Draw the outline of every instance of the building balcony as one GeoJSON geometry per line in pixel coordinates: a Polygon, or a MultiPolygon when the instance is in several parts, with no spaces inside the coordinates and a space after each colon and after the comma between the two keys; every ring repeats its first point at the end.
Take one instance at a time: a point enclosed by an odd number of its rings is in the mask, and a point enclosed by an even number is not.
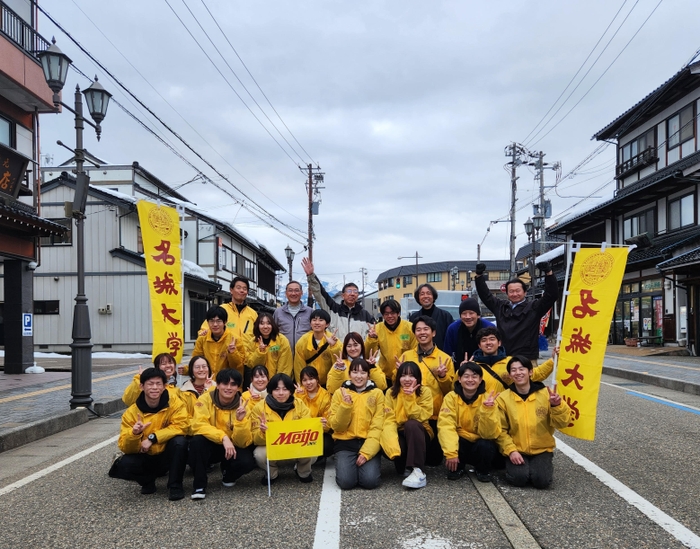
{"type": "Polygon", "coordinates": [[[657,162],[659,158],[655,148],[650,146],[638,154],[616,166],[616,179],[622,179],[644,168],[657,162]]]}
{"type": "Polygon", "coordinates": [[[53,101],[53,95],[45,81],[42,68],[36,53],[47,49],[50,44],[35,31],[33,27],[0,0],[0,95],[21,109],[26,112],[34,112],[36,108],[41,112],[54,112],[53,101]]]}

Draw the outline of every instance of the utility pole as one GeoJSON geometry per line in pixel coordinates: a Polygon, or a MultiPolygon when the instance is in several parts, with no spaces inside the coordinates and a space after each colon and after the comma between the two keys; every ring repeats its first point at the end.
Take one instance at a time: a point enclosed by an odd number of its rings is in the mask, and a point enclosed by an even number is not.
{"type": "MultiPolygon", "coordinates": [[[[314,168],[312,164],[308,164],[305,169],[300,166],[300,170],[303,172],[307,171],[308,175],[307,187],[308,193],[308,226],[307,247],[309,260],[313,263],[313,242],[315,237],[313,227],[313,215],[318,215],[320,200],[320,190],[326,187],[319,186],[324,182],[324,174],[318,165],[314,168]]],[[[308,306],[313,306],[313,297],[309,291],[308,300],[308,306]]]]}
{"type": "MultiPolygon", "coordinates": [[[[555,162],[554,164],[550,165],[543,161],[545,154],[541,150],[537,156],[537,160],[534,164],[530,162],[530,165],[534,165],[536,169],[536,177],[539,183],[539,198],[537,208],[537,212],[534,212],[534,215],[540,215],[542,223],[540,228],[540,236],[538,244],[538,255],[542,255],[545,251],[543,242],[545,234],[545,224],[547,205],[547,200],[545,199],[544,170],[546,169],[559,170],[561,166],[561,162],[555,162]]],[[[534,239],[533,241],[533,252],[534,250],[534,239]]]]}
{"type": "Polygon", "coordinates": [[[364,305],[365,285],[365,278],[367,274],[367,269],[363,267],[358,270],[361,274],[362,283],[362,287],[363,307],[364,305]]]}
{"type": "Polygon", "coordinates": [[[517,183],[518,176],[516,172],[517,168],[522,162],[519,157],[526,152],[522,145],[513,142],[510,146],[506,147],[505,151],[506,155],[512,157],[509,163],[511,170],[511,205],[509,217],[511,226],[510,235],[510,278],[514,277],[516,269],[515,256],[515,242],[516,238],[515,231],[515,219],[517,183]]]}

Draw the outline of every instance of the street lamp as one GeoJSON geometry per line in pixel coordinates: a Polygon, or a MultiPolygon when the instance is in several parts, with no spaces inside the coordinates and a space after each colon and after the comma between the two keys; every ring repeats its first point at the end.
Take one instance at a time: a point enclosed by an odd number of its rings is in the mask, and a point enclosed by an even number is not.
{"type": "Polygon", "coordinates": [[[71,391],[70,408],[89,407],[93,401],[91,394],[92,379],[91,332],[89,313],[85,291],[85,264],[84,231],[85,210],[89,185],[89,177],[84,170],[85,152],[83,144],[83,131],[85,123],[93,127],[99,141],[101,132],[100,124],[105,116],[111,95],[95,80],[90,87],[83,91],[91,117],[95,120],[95,124],[83,117],[83,106],[80,88],[76,86],[73,108],[62,102],[59,95],[64,86],[71,61],[56,45],[54,39],[52,44],[48,49],[37,54],[41,62],[46,82],[53,92],[53,101],[57,112],[60,105],[75,115],[76,147],[72,150],[76,164],[76,188],[72,209],[72,215],[76,221],[78,287],[74,308],[71,350],[71,391]]]}
{"type": "Polygon", "coordinates": [[[292,268],[293,262],[295,255],[295,253],[292,248],[288,245],[287,246],[284,251],[286,256],[289,268],[289,282],[292,282],[292,268]]]}
{"type": "MultiPolygon", "coordinates": [[[[534,247],[534,242],[538,241],[537,240],[537,236],[539,236],[539,252],[540,256],[543,252],[542,245],[542,230],[544,226],[544,216],[539,212],[533,216],[533,225],[535,232],[535,237],[533,240],[533,249],[534,247]]],[[[534,255],[534,249],[533,250],[534,255]]]]}
{"type": "Polygon", "coordinates": [[[530,283],[532,287],[534,280],[534,260],[535,256],[534,249],[535,223],[529,217],[525,223],[524,222],[525,231],[528,237],[528,241],[531,245],[530,259],[528,266],[528,271],[530,275],[530,283]]]}
{"type": "Polygon", "coordinates": [[[453,266],[453,267],[450,271],[450,272],[452,279],[452,290],[454,291],[456,288],[456,280],[458,276],[459,271],[457,266],[453,266]]]}
{"type": "Polygon", "coordinates": [[[410,258],[415,258],[415,266],[416,286],[418,283],[418,259],[423,257],[419,255],[417,251],[416,250],[415,255],[411,256],[400,256],[396,259],[400,260],[410,258]]]}

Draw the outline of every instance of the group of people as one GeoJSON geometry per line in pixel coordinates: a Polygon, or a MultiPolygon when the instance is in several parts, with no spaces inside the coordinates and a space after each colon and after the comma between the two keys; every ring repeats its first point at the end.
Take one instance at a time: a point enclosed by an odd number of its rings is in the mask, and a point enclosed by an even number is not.
{"type": "MultiPolygon", "coordinates": [[[[229,487],[257,467],[266,471],[260,482],[266,485],[278,479],[280,463],[266,460],[266,432],[270,422],[319,417],[324,430],[324,458],[334,456],[337,483],[342,489],[379,487],[382,455],[392,461],[404,487],[426,487],[425,467],[446,464],[448,480],[458,480],[471,465],[479,481],[489,482],[492,469],[505,467],[505,479],[515,485],[545,488],[552,482],[553,431],[569,424],[571,410],[557,394],[542,383],[552,372],[553,361],[537,364],[539,321],[557,298],[556,280],[547,263],[537,266],[545,272],[545,294],[538,300],[525,300],[526,284],[517,278],[506,283],[507,301],[493,297],[484,280],[485,265],[477,264],[475,284],[481,299],[495,315],[498,328],[482,318],[477,299],[462,300],[457,321],[434,304],[438,293],[429,283],[419,286],[414,295],[421,308],[404,321],[399,303],[391,298],[380,305],[382,321],[376,324],[358,301],[359,291],[354,283],[344,285],[340,304],[329,296],[314,273],[313,265],[307,258],[301,262],[319,310],[303,305],[301,284],[292,280],[286,287],[287,303],[271,314],[257,314],[246,302],[248,281],[238,276],[231,284],[231,303],[209,308],[188,366],[177,366],[170,354],[157,355],[153,367],[138,373],[125,391],[119,447],[123,454],[113,462],[109,476],[139,482],[142,494],[154,493],[156,477],[167,473],[170,500],[184,498],[182,479],[187,463],[194,473],[192,499],[205,499],[208,473],[213,464],[220,464],[223,485],[229,487]],[[188,376],[178,387],[178,374],[188,376]]],[[[301,483],[313,482],[312,467],[317,458],[295,459],[294,472],[301,483]]]]}

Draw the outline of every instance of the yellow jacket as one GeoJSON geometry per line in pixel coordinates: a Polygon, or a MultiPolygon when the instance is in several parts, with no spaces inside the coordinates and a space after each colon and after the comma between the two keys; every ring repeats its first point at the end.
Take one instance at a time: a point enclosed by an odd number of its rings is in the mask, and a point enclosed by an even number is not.
{"type": "Polygon", "coordinates": [[[253,337],[247,338],[246,365],[251,368],[260,365],[266,366],[270,378],[277,373],[284,373],[293,378],[293,357],[289,341],[284,335],[280,333],[277,338],[271,341],[264,351],[260,351],[259,344],[253,337]]]}
{"type": "Polygon", "coordinates": [[[224,436],[228,436],[234,445],[240,448],[249,446],[252,442],[250,419],[247,414],[244,419],[240,421],[236,418],[236,408],[226,409],[219,408],[214,401],[215,391],[209,391],[202,395],[194,404],[194,418],[192,428],[193,435],[200,435],[217,444],[223,444],[224,436]]]}
{"type": "Polygon", "coordinates": [[[242,374],[244,373],[245,353],[245,340],[239,336],[235,336],[233,332],[226,330],[218,341],[213,341],[211,332],[198,337],[196,341],[192,356],[204,356],[210,364],[213,378],[220,371],[228,368],[237,370],[242,374]],[[228,353],[228,346],[234,337],[236,337],[236,347],[233,353],[228,353]]]}
{"type": "Polygon", "coordinates": [[[148,450],[149,455],[161,454],[165,449],[167,442],[174,437],[180,435],[185,435],[188,428],[189,421],[185,404],[178,398],[173,398],[170,392],[164,390],[159,405],[153,409],[148,407],[143,396],[139,397],[134,404],[130,405],[123,414],[121,420],[120,435],[118,441],[119,449],[126,454],[134,454],[139,453],[142,441],[152,434],[156,434],[157,440],[148,450]],[[144,425],[150,423],[140,434],[134,436],[132,428],[138,419],[139,414],[144,425]]]}
{"type": "MultiPolygon", "coordinates": [[[[248,305],[239,313],[237,308],[230,301],[221,305],[227,312],[227,319],[226,330],[229,331],[238,339],[246,334],[252,336],[253,328],[254,324],[257,319],[257,312],[248,305]]],[[[210,330],[206,318],[200,327],[199,335],[210,330]]]]}
{"type": "MultiPolygon", "coordinates": [[[[122,400],[127,407],[135,403],[138,397],[141,393],[140,384],[140,374],[137,373],[132,380],[123,393],[122,400]]],[[[169,384],[166,387],[173,398],[179,398],[180,394],[179,390],[175,385],[169,384]]]]}
{"type": "Polygon", "coordinates": [[[410,419],[421,422],[432,439],[434,435],[428,421],[433,413],[433,401],[431,391],[426,387],[422,387],[420,397],[415,394],[407,395],[402,390],[393,398],[391,388],[386,392],[384,409],[385,419],[380,441],[382,448],[390,460],[401,455],[398,436],[398,431],[403,429],[404,424],[410,419]]]}
{"type": "Polygon", "coordinates": [[[501,393],[497,398],[501,424],[501,433],[498,438],[498,444],[502,454],[506,456],[515,451],[529,455],[535,455],[545,452],[553,452],[555,445],[553,434],[555,429],[561,429],[567,426],[572,419],[572,411],[563,399],[559,406],[551,407],[549,401],[549,394],[543,383],[531,382],[531,391],[525,400],[509,389],[501,393]]]}
{"type": "Polygon", "coordinates": [[[400,357],[401,362],[412,361],[419,365],[422,376],[422,387],[428,387],[432,393],[433,401],[433,414],[430,419],[437,420],[442,402],[443,396],[452,390],[455,376],[454,366],[451,358],[445,353],[435,346],[431,354],[425,357],[419,358],[417,350],[409,350],[400,357]],[[438,368],[440,361],[447,366],[447,372],[444,378],[438,379],[432,371],[433,368],[438,368]]]}
{"type": "MultiPolygon", "coordinates": [[[[192,428],[194,413],[194,406],[200,396],[194,387],[191,380],[188,379],[179,390],[179,397],[185,405],[187,410],[190,424],[187,434],[189,436],[193,436],[192,428]]],[[[216,386],[214,382],[211,387],[204,392],[212,391],[216,386]]]]}
{"type": "Polygon", "coordinates": [[[401,318],[399,324],[393,331],[388,328],[384,322],[379,323],[374,327],[377,334],[377,338],[372,338],[368,336],[365,340],[365,350],[368,355],[375,352],[379,348],[380,356],[376,366],[381,368],[385,375],[393,382],[395,378],[396,370],[395,357],[399,357],[407,351],[417,348],[418,344],[412,330],[412,323],[401,318]]]}
{"type": "Polygon", "coordinates": [[[276,412],[264,401],[257,403],[248,416],[251,422],[251,427],[253,442],[256,446],[266,446],[266,433],[260,430],[260,419],[264,412],[266,423],[268,424],[274,421],[289,421],[301,419],[311,418],[309,410],[300,399],[294,398],[294,409],[285,415],[284,419],[276,412]]]}
{"type": "MultiPolygon", "coordinates": [[[[548,359],[540,365],[534,367],[531,381],[543,381],[552,373],[554,363],[552,359],[548,359]]],[[[488,371],[484,368],[482,363],[477,360],[476,362],[482,366],[483,370],[483,379],[486,385],[485,389],[487,396],[491,391],[499,393],[505,390],[503,386],[499,381],[492,377],[488,371]]],[[[512,380],[507,372],[506,366],[511,357],[507,357],[490,366],[493,371],[508,385],[512,384],[512,380]]]]}
{"type": "MultiPolygon", "coordinates": [[[[335,362],[329,371],[327,376],[326,387],[329,393],[333,394],[345,381],[349,380],[349,366],[351,361],[347,359],[342,359],[345,364],[345,368],[342,371],[335,367],[335,362]]],[[[378,367],[370,368],[369,379],[374,382],[377,387],[383,392],[387,389],[387,383],[385,373],[378,367]]]]}
{"type": "MultiPolygon", "coordinates": [[[[310,417],[315,418],[324,417],[327,421],[330,410],[331,400],[331,395],[327,390],[320,386],[316,395],[311,399],[306,392],[302,393],[295,393],[295,397],[303,402],[308,408],[310,413],[310,417]]],[[[324,432],[330,432],[330,427],[327,422],[324,432]]]]}
{"type": "Polygon", "coordinates": [[[338,390],[333,394],[329,416],[330,427],[333,431],[333,439],[340,440],[365,439],[359,453],[369,460],[373,458],[380,451],[380,441],[384,420],[384,394],[377,388],[367,387],[361,394],[350,388],[346,388],[346,392],[352,397],[352,404],[348,404],[343,400],[342,391],[338,390]]]}
{"type": "Polygon", "coordinates": [[[315,340],[312,332],[307,332],[298,341],[295,347],[294,366],[294,378],[299,384],[301,370],[308,365],[315,367],[318,372],[321,386],[325,386],[327,381],[327,375],[329,371],[336,359],[334,355],[340,355],[342,351],[342,343],[339,339],[334,346],[329,345],[323,353],[312,362],[307,365],[306,360],[314,356],[322,345],[327,342],[326,337],[331,334],[327,332],[318,347],[314,347],[315,340]]]}
{"type": "Polygon", "coordinates": [[[483,401],[489,393],[478,394],[472,402],[468,404],[454,390],[444,397],[437,424],[438,430],[438,438],[446,459],[458,458],[459,441],[460,437],[472,442],[481,439],[496,439],[500,433],[500,418],[498,406],[494,403],[491,407],[484,406],[483,401]]]}

